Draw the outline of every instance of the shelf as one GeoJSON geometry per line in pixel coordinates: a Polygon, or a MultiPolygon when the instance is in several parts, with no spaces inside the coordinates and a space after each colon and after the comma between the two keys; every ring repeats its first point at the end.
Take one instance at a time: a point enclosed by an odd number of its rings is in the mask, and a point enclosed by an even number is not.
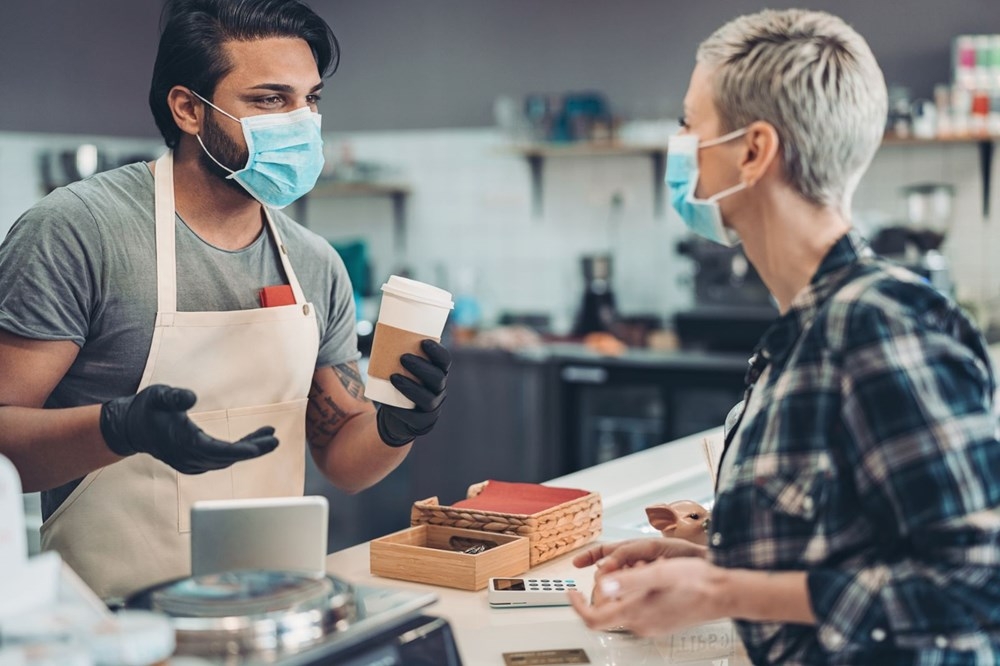
{"type": "Polygon", "coordinates": [[[902,146],[962,144],[977,144],[979,151],[979,161],[982,191],[982,213],[984,221],[988,220],[990,214],[991,200],[992,168],[995,141],[1000,140],[1000,136],[992,135],[969,135],[953,137],[930,138],[902,137],[887,135],[883,139],[882,146],[902,146]]]}
{"type": "Polygon", "coordinates": [[[666,145],[660,144],[629,144],[617,142],[580,142],[560,144],[522,144],[511,147],[511,151],[527,157],[574,157],[646,155],[660,152],[665,153],[667,149],[666,145]]]}
{"type": "Polygon", "coordinates": [[[409,187],[403,184],[341,181],[319,181],[310,193],[311,197],[351,197],[408,196],[411,192],[409,187]]]}
{"type": "Polygon", "coordinates": [[[628,144],[617,142],[579,142],[566,144],[544,143],[515,145],[509,150],[527,159],[531,171],[533,212],[536,217],[541,217],[543,210],[543,172],[544,160],[550,158],[636,156],[647,157],[652,161],[653,181],[654,215],[661,218],[664,212],[664,187],[666,144],[628,144]]]}
{"type": "Polygon", "coordinates": [[[296,215],[299,223],[307,227],[306,218],[307,200],[312,199],[387,197],[392,202],[393,228],[396,250],[401,253],[405,250],[405,237],[406,199],[411,193],[410,187],[404,184],[355,181],[342,181],[320,180],[310,193],[297,201],[296,215]]]}
{"type": "MultiPolygon", "coordinates": [[[[531,171],[533,212],[536,217],[541,217],[543,209],[544,160],[552,158],[578,158],[628,156],[647,157],[651,159],[653,170],[654,215],[661,218],[664,212],[664,181],[667,146],[663,144],[629,144],[618,142],[579,142],[566,144],[548,143],[519,144],[510,147],[508,151],[527,159],[531,171]]],[[[992,162],[995,142],[1000,141],[1000,136],[965,136],[928,139],[887,135],[882,140],[882,147],[899,146],[923,146],[957,144],[978,144],[983,197],[982,208],[984,220],[988,219],[990,211],[992,162]]]]}
{"type": "Polygon", "coordinates": [[[994,136],[990,135],[978,136],[969,135],[950,137],[922,138],[909,136],[904,137],[888,134],[883,137],[882,145],[926,145],[949,144],[976,144],[985,142],[988,143],[1000,140],[1000,136],[994,136]]]}

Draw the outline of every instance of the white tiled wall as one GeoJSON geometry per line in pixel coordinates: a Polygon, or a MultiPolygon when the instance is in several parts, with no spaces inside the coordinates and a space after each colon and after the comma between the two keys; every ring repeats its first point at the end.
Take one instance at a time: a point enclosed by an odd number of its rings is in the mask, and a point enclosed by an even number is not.
{"type": "MultiPolygon", "coordinates": [[[[403,238],[394,237],[391,202],[386,198],[334,199],[315,197],[308,201],[306,220],[311,229],[332,240],[367,239],[377,282],[405,266],[417,277],[457,290],[459,274],[470,275],[488,320],[505,311],[549,313],[558,327],[569,327],[582,287],[578,258],[587,253],[610,252],[615,256],[614,284],[622,313],[652,313],[663,317],[690,304],[689,288],[678,283],[692,271],[688,260],[675,254],[675,244],[682,235],[682,225],[669,209],[663,218],[654,217],[651,161],[644,157],[564,157],[547,159],[544,168],[544,213],[537,217],[532,210],[529,166],[524,159],[509,151],[503,135],[491,129],[327,135],[328,155],[339,156],[346,140],[355,159],[395,165],[399,173],[393,178],[411,186],[403,238]],[[615,194],[624,202],[618,210],[611,205],[615,194]]],[[[990,221],[982,219],[978,153],[976,144],[945,144],[929,146],[890,145],[880,151],[854,199],[859,225],[904,216],[900,186],[925,181],[950,182],[957,186],[956,227],[945,248],[953,265],[961,299],[977,301],[1000,294],[1000,269],[992,268],[1000,249],[1000,178],[994,169],[994,210],[990,221]]],[[[0,234],[41,195],[38,158],[40,151],[92,141],[118,155],[163,149],[158,141],[0,133],[0,234]]]]}
{"type": "Polygon", "coordinates": [[[401,168],[400,179],[412,186],[405,227],[405,257],[394,256],[390,205],[387,201],[311,199],[307,224],[316,231],[335,240],[366,234],[371,239],[377,280],[405,265],[418,277],[457,290],[459,273],[474,274],[476,293],[490,319],[503,310],[545,312],[567,327],[583,285],[578,260],[585,253],[612,252],[616,260],[614,280],[621,310],[628,313],[649,312],[661,315],[688,302],[685,292],[677,287],[677,273],[689,270],[686,260],[675,258],[673,249],[680,229],[673,219],[654,219],[651,160],[640,157],[560,158],[547,160],[544,167],[544,210],[539,217],[532,210],[528,162],[510,151],[501,136],[491,130],[367,134],[328,138],[331,154],[339,154],[342,141],[348,141],[357,159],[391,163],[401,168]],[[612,196],[618,194],[624,204],[613,209],[612,196]]]}

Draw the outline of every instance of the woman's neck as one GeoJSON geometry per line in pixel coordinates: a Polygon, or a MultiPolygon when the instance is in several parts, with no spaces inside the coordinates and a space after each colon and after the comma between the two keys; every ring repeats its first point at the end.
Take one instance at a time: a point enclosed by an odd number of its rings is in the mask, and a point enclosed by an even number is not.
{"type": "Polygon", "coordinates": [[[809,284],[824,258],[833,246],[850,228],[850,223],[837,208],[819,206],[807,201],[785,186],[758,198],[753,205],[745,208],[733,226],[740,234],[747,257],[776,301],[782,314],[787,312],[797,294],[809,284]]]}

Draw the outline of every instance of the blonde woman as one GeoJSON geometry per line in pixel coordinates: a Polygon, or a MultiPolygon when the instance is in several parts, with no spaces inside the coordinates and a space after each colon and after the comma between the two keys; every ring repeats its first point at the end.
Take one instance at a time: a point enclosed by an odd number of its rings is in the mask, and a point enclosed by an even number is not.
{"type": "Polygon", "coordinates": [[[720,618],[734,618],[750,657],[757,664],[994,664],[1000,662],[1000,454],[993,411],[994,377],[981,335],[955,305],[915,275],[876,259],[850,231],[850,196],[880,143],[887,112],[886,84],[866,41],[841,20],[825,13],[790,10],[743,16],[722,27],[700,46],[685,103],[684,129],[669,147],[667,177],[674,207],[691,231],[726,245],[740,240],[783,313],[758,345],[745,401],[730,415],[707,548],[669,539],[601,545],[575,558],[578,567],[598,563],[597,583],[606,600],[592,607],[576,594],[573,605],[591,628],[624,627],[649,636],[720,618]]]}

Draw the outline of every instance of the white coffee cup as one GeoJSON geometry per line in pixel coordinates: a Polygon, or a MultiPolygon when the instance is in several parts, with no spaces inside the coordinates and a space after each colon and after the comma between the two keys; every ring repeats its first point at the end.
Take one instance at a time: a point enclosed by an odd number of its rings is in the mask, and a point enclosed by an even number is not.
{"type": "Polygon", "coordinates": [[[419,343],[425,339],[440,340],[448,315],[454,306],[451,293],[432,285],[393,275],[381,288],[383,294],[371,352],[365,396],[373,401],[402,408],[411,409],[416,406],[392,385],[388,378],[395,373],[408,374],[399,363],[399,358],[402,354],[411,353],[424,356],[419,343]]]}

